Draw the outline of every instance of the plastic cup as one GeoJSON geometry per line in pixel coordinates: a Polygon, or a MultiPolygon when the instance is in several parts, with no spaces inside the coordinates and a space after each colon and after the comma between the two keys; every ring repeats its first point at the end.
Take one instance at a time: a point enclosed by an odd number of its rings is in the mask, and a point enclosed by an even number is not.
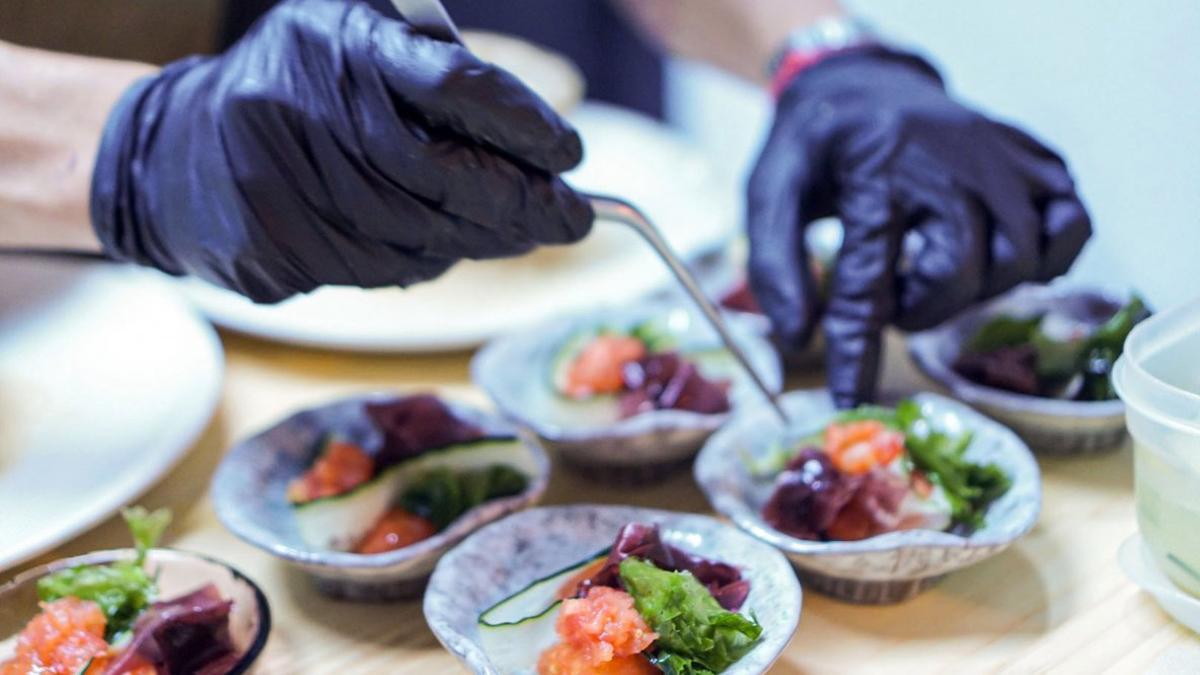
{"type": "Polygon", "coordinates": [[[1112,372],[1115,388],[1126,405],[1126,422],[1133,441],[1137,516],[1141,534],[1159,567],[1178,587],[1200,598],[1200,299],[1154,316],[1137,326],[1126,341],[1123,353],[1112,372]]]}

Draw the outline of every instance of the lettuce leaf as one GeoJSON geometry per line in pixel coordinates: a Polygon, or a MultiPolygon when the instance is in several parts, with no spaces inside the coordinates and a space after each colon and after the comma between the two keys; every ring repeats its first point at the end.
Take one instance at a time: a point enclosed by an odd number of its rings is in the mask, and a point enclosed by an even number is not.
{"type": "Polygon", "coordinates": [[[444,467],[431,470],[417,478],[401,495],[400,504],[406,511],[427,519],[440,531],[470,509],[492,499],[519,494],[526,488],[528,481],[524,474],[509,466],[498,464],[480,470],[459,472],[444,467]]]}
{"type": "Polygon", "coordinates": [[[964,346],[964,350],[978,353],[992,351],[1000,348],[1017,346],[1029,343],[1034,333],[1044,317],[1043,313],[1024,318],[1002,315],[996,317],[982,325],[964,346]]]}
{"type": "Polygon", "coordinates": [[[628,558],[621,562],[619,570],[622,583],[633,598],[638,612],[658,635],[651,660],[665,672],[674,675],[703,675],[722,672],[754,647],[762,633],[762,628],[754,619],[723,609],[708,590],[689,572],[669,572],[636,558],[628,558]]]}
{"type": "Polygon", "coordinates": [[[117,562],[105,565],[85,565],[59,571],[42,578],[37,583],[39,599],[47,603],[67,596],[94,602],[100,607],[107,619],[105,639],[111,643],[131,629],[138,617],[152,602],[156,594],[156,583],[143,567],[146,552],[156,544],[170,520],[170,511],[161,509],[151,513],[140,507],[122,510],[122,514],[131,533],[138,553],[135,560],[117,562]]]}

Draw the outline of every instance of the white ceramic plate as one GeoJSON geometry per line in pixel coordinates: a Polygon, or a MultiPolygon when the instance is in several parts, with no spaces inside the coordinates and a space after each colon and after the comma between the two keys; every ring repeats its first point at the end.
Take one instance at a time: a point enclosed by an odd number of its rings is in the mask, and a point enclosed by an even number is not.
{"type": "Polygon", "coordinates": [[[203,429],[216,405],[221,389],[223,357],[219,339],[158,273],[99,263],[2,258],[0,262],[0,570],[45,551],[97,522],[136,497],[168,471],[203,429]]]}
{"type": "MultiPolygon", "coordinates": [[[[546,248],[521,258],[482,262],[462,262],[438,280],[405,289],[363,290],[334,286],[272,306],[259,306],[231,293],[194,280],[185,282],[189,294],[212,320],[223,326],[262,337],[302,345],[375,352],[449,350],[475,346],[492,337],[526,327],[563,313],[590,309],[601,304],[625,304],[672,282],[668,270],[638,236],[621,225],[601,222],[584,242],[575,246],[546,248]]],[[[702,156],[662,125],[636,113],[596,103],[585,103],[570,116],[585,140],[585,163],[568,178],[579,189],[624,197],[641,207],[658,225],[675,250],[689,261],[716,249],[731,238],[738,224],[737,186],[724,180],[702,156]]]]}

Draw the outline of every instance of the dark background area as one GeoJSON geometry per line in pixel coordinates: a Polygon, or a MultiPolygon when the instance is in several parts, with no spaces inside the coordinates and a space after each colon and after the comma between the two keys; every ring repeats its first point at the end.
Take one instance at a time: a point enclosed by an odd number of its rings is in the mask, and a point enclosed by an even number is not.
{"type": "MultiPolygon", "coordinates": [[[[189,54],[215,52],[241,35],[276,0],[0,0],[0,39],[40,48],[162,64],[189,54]]],[[[662,70],[659,58],[632,32],[606,0],[444,0],[449,12],[463,29],[485,29],[517,35],[567,55],[581,67],[587,79],[589,98],[613,102],[660,116],[662,111],[662,70]]],[[[387,12],[390,7],[385,0],[369,0],[387,12]]]]}

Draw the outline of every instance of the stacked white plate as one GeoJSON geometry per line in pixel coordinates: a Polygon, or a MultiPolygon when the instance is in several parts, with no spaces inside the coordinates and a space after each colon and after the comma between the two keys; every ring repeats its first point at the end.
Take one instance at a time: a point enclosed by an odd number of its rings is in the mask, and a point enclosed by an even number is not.
{"type": "MultiPolygon", "coordinates": [[[[295,344],[363,351],[434,351],[473,347],[493,337],[541,322],[556,315],[634,301],[673,282],[668,271],[641,239],[622,225],[600,222],[586,240],[576,246],[545,248],[522,258],[483,262],[462,262],[438,280],[405,289],[364,290],[331,286],[275,306],[258,306],[232,293],[195,281],[185,282],[190,295],[214,322],[238,331],[295,344]]],[[[660,123],[630,111],[597,103],[584,103],[570,116],[583,138],[587,156],[583,164],[567,177],[580,190],[623,197],[638,205],[657,223],[675,251],[692,261],[727,244],[739,225],[739,189],[692,147],[660,123]]]]}

